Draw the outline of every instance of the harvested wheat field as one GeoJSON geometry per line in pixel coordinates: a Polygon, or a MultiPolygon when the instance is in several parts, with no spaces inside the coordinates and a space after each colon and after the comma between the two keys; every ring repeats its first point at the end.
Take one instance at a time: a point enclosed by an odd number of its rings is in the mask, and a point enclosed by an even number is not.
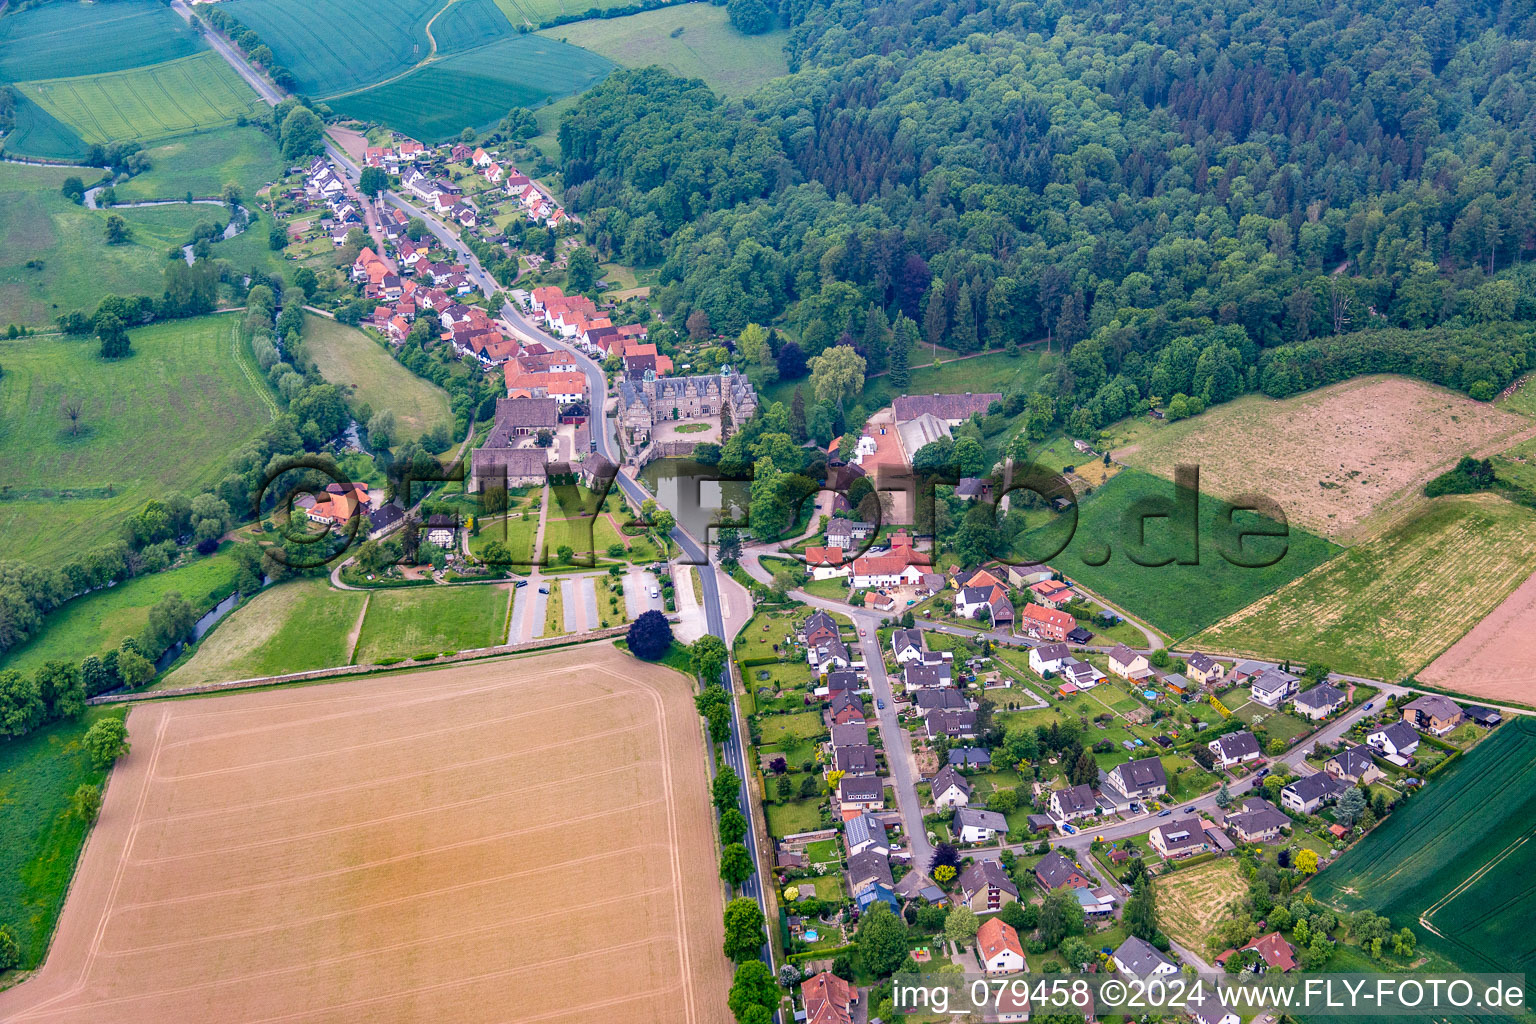
{"type": "Polygon", "coordinates": [[[1201,865],[1183,869],[1158,877],[1155,882],[1160,923],[1168,935],[1182,946],[1200,953],[1205,949],[1205,939],[1213,931],[1216,924],[1230,916],[1230,903],[1246,894],[1248,886],[1240,874],[1235,859],[1223,857],[1201,865]]]}
{"type": "Polygon", "coordinates": [[[1497,702],[1503,701],[1536,705],[1536,620],[1536,575],[1533,575],[1460,639],[1417,675],[1426,684],[1497,702]]]}
{"type": "Polygon", "coordinates": [[[1150,432],[1140,442],[1114,453],[1117,460],[1171,479],[1176,463],[1199,465],[1202,489],[1223,499],[1257,491],[1278,501],[1292,524],[1345,544],[1374,535],[1382,523],[1421,501],[1420,487],[1470,452],[1489,455],[1536,431],[1530,420],[1443,388],[1401,377],[1373,376],[1359,378],[1279,401],[1253,395],[1218,406],[1203,415],[1150,432]]]}
{"type": "Polygon", "coordinates": [[[45,965],[36,977],[0,995],[0,1019],[10,1022],[454,1022],[724,1022],[730,973],[725,959],[704,746],[685,679],[668,669],[637,662],[609,646],[594,645],[546,655],[328,685],[141,706],[128,717],[133,750],[116,769],[45,965]]]}

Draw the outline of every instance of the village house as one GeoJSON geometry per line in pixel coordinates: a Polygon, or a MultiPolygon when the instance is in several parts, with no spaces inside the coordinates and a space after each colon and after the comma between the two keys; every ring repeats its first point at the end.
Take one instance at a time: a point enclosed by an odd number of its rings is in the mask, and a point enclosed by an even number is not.
{"type": "Polygon", "coordinates": [[[953,681],[951,664],[943,661],[910,663],[903,669],[903,682],[906,690],[910,696],[917,690],[944,687],[952,687],[953,681]]]}
{"type": "Polygon", "coordinates": [[[1036,864],[1034,871],[1036,880],[1042,889],[1048,892],[1062,887],[1081,888],[1092,888],[1092,883],[1070,858],[1059,851],[1051,851],[1036,864]]]}
{"type": "Polygon", "coordinates": [[[1064,643],[1048,643],[1032,648],[1029,653],[1029,664],[1032,670],[1042,675],[1060,672],[1064,663],[1072,659],[1069,647],[1064,643]]]}
{"type": "Polygon", "coordinates": [[[1226,672],[1225,665],[1202,653],[1195,653],[1186,658],[1186,673],[1188,677],[1203,686],[1213,686],[1222,679],[1226,672]]]}
{"type": "Polygon", "coordinates": [[[839,807],[845,818],[853,816],[851,812],[883,810],[885,806],[884,783],[878,776],[845,776],[839,780],[837,790],[839,807]]]}
{"type": "Polygon", "coordinates": [[[1290,827],[1291,819],[1272,804],[1262,798],[1251,798],[1244,801],[1240,811],[1227,814],[1225,824],[1242,842],[1249,843],[1269,841],[1278,837],[1281,829],[1290,827]]]}
{"type": "Polygon", "coordinates": [[[998,917],[992,917],[983,922],[976,935],[976,949],[985,974],[996,975],[1016,973],[1027,969],[1023,948],[1016,930],[998,917]]]}
{"type": "Polygon", "coordinates": [[[921,661],[926,648],[921,629],[895,629],[892,634],[892,648],[897,665],[905,665],[911,662],[921,661]]]}
{"type": "Polygon", "coordinates": [[[1108,659],[1109,670],[1112,674],[1128,680],[1141,680],[1152,674],[1150,663],[1146,657],[1122,643],[1117,645],[1109,652],[1108,659]]]}
{"type": "Polygon", "coordinates": [[[854,550],[857,542],[866,540],[873,535],[875,529],[874,524],[843,518],[834,518],[829,521],[825,534],[827,545],[841,548],[844,552],[854,550]]]}
{"type": "Polygon", "coordinates": [[[1283,973],[1296,969],[1295,949],[1284,939],[1277,930],[1258,937],[1241,947],[1241,951],[1256,951],[1268,969],[1278,969],[1283,973]]]}
{"type": "Polygon", "coordinates": [[[1178,974],[1179,968],[1155,947],[1141,938],[1129,936],[1113,951],[1112,958],[1118,971],[1130,977],[1145,978],[1153,976],[1178,974]]]}
{"type": "Polygon", "coordinates": [[[865,812],[847,820],[844,826],[844,837],[849,856],[853,857],[866,852],[872,852],[884,857],[890,855],[891,847],[886,827],[881,819],[865,812]]]}
{"type": "Polygon", "coordinates": [[[1329,758],[1324,765],[1324,770],[1336,778],[1355,785],[1367,785],[1382,777],[1383,773],[1375,763],[1374,755],[1370,747],[1356,744],[1341,751],[1329,758]]]}
{"type": "Polygon", "coordinates": [[[1052,791],[1049,801],[1050,814],[1059,822],[1070,822],[1081,818],[1092,817],[1096,813],[1097,801],[1091,786],[1087,784],[1078,785],[1052,791]]]}
{"type": "Polygon", "coordinates": [[[1424,694],[1401,707],[1402,718],[1419,731],[1439,737],[1450,732],[1463,721],[1464,715],[1461,707],[1450,699],[1438,694],[1424,694]]]}
{"type": "Polygon", "coordinates": [[[842,692],[832,696],[828,708],[827,719],[830,726],[866,721],[865,708],[862,700],[856,693],[842,692]]]}
{"type": "Polygon", "coordinates": [[[999,862],[989,861],[974,861],[962,871],[958,878],[959,903],[968,907],[977,914],[992,913],[1000,910],[1009,903],[1017,901],[1019,897],[1018,889],[999,862]]]}
{"type": "Polygon", "coordinates": [[[934,778],[931,783],[932,802],[936,808],[956,808],[968,805],[973,789],[971,784],[951,766],[945,765],[934,778]]]}
{"type": "Polygon", "coordinates": [[[842,549],[814,546],[808,546],[804,552],[805,564],[813,579],[820,580],[847,577],[851,571],[851,564],[845,561],[842,549]]]}
{"type": "Polygon", "coordinates": [[[1337,798],[1347,786],[1325,771],[1303,777],[1285,786],[1281,792],[1281,806],[1295,813],[1314,814],[1321,806],[1337,798]]]}
{"type": "Polygon", "coordinates": [[[954,602],[954,608],[957,615],[967,619],[987,618],[996,627],[1011,623],[1013,619],[1013,611],[1005,590],[1001,586],[983,587],[968,586],[960,590],[954,602]]]}
{"type": "Polygon", "coordinates": [[[944,709],[931,712],[925,717],[925,729],[929,739],[936,739],[942,736],[950,740],[974,740],[977,735],[975,710],[965,709],[944,709]]]}
{"type": "Polygon", "coordinates": [[[1320,721],[1345,706],[1347,699],[1345,693],[1337,687],[1325,682],[1297,695],[1293,702],[1293,708],[1298,715],[1313,721],[1320,721]]]}
{"type": "Polygon", "coordinates": [[[327,485],[324,497],[305,510],[306,517],[311,521],[328,526],[340,526],[350,521],[361,512],[366,514],[369,508],[368,484],[364,482],[355,482],[350,484],[334,483],[327,485]]]}
{"type": "Polygon", "coordinates": [[[1068,658],[1063,664],[1059,673],[1063,687],[1070,686],[1075,690],[1091,689],[1106,678],[1105,674],[1090,663],[1076,658],[1068,658]]]}
{"type": "Polygon", "coordinates": [[[1299,678],[1278,668],[1268,668],[1250,680],[1250,695],[1253,700],[1270,708],[1277,709],[1298,691],[1299,678]]]}
{"type": "Polygon", "coordinates": [[[969,844],[989,842],[999,834],[1006,834],[1008,828],[1006,819],[1001,813],[967,806],[963,806],[956,809],[953,823],[960,842],[969,844]]]}
{"type": "Polygon", "coordinates": [[[824,971],[802,982],[801,997],[805,1013],[805,1024],[852,1024],[854,1004],[859,1000],[857,987],[829,972],[824,971]]]}
{"type": "Polygon", "coordinates": [[[1025,632],[1032,636],[1048,641],[1057,642],[1065,641],[1069,631],[1076,627],[1075,619],[1067,612],[1030,604],[1025,606],[1019,614],[1019,621],[1025,632]]]}
{"type": "Polygon", "coordinates": [[[1366,737],[1367,744],[1389,756],[1405,759],[1412,756],[1420,742],[1420,733],[1405,721],[1397,720],[1384,727],[1368,733],[1366,737]]]}
{"type": "Polygon", "coordinates": [[[1156,825],[1148,834],[1148,842],[1159,854],[1168,859],[1180,859],[1210,850],[1211,846],[1201,818],[1191,817],[1156,825]]]}
{"type": "Polygon", "coordinates": [[[554,430],[558,425],[558,405],[553,398],[510,398],[497,400],[493,425],[485,444],[472,453],[469,491],[478,492],[488,485],[509,487],[540,486],[546,481],[550,450],[523,446],[519,440],[543,430],[554,430]]]}
{"type": "Polygon", "coordinates": [[[1163,795],[1167,790],[1167,782],[1162,763],[1158,757],[1154,756],[1126,762],[1115,766],[1107,774],[1107,782],[1127,799],[1146,799],[1163,795]]]}
{"type": "Polygon", "coordinates": [[[1029,589],[1036,601],[1046,607],[1056,609],[1062,608],[1073,599],[1074,594],[1071,588],[1063,582],[1052,580],[1045,580],[1032,585],[1029,589]]]}
{"type": "Polygon", "coordinates": [[[1262,755],[1257,738],[1250,732],[1245,730],[1220,736],[1208,745],[1218,765],[1223,768],[1229,768],[1242,763],[1259,759],[1262,755]]]}

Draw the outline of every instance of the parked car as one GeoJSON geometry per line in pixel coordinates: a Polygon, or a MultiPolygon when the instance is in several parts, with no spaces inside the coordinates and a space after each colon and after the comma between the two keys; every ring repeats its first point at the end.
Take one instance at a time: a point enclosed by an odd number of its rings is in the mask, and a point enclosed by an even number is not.
{"type": "Polygon", "coordinates": [[[546,585],[541,585],[539,589],[539,593],[545,595],[549,594],[549,587],[546,585]]]}
{"type": "Polygon", "coordinates": [[[659,588],[654,586],[649,588],[649,596],[653,599],[658,599],[660,596],[659,588]]]}
{"type": "Polygon", "coordinates": [[[1170,816],[1173,812],[1172,813],[1172,809],[1166,809],[1161,811],[1157,816],[1161,818],[1170,816]]]}
{"type": "Polygon", "coordinates": [[[528,583],[528,581],[524,579],[520,579],[515,581],[514,585],[514,589],[526,587],[528,583]]]}
{"type": "Polygon", "coordinates": [[[1183,813],[1188,814],[1193,814],[1196,810],[1195,806],[1191,805],[1191,806],[1185,808],[1183,813]]]}
{"type": "Polygon", "coordinates": [[[1367,711],[1372,710],[1374,702],[1367,702],[1363,707],[1363,711],[1367,711]]]}
{"type": "Polygon", "coordinates": [[[883,710],[885,707],[885,702],[881,699],[877,699],[876,704],[878,710],[883,710]]]}

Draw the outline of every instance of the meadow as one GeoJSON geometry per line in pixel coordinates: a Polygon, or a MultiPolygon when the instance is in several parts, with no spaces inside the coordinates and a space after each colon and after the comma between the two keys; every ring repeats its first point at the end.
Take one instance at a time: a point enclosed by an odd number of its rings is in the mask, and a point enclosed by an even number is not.
{"type": "Polygon", "coordinates": [[[513,25],[537,28],[563,16],[584,15],[591,10],[604,10],[629,4],[634,0],[495,0],[497,5],[513,25]]]}
{"type": "Polygon", "coordinates": [[[748,37],[730,25],[726,8],[704,3],[689,3],[617,18],[588,20],[546,29],[539,34],[586,49],[628,68],[659,65],[680,76],[702,79],[715,91],[729,97],[750,93],[766,82],[789,72],[783,49],[788,32],[780,29],[748,37]]]}
{"type": "Polygon", "coordinates": [[[207,48],[196,32],[165,4],[155,0],[92,0],[61,0],[0,17],[0,80],[12,82],[70,76],[103,74],[178,59],[207,48]]]}
{"type": "MultiPolygon", "coordinates": [[[[31,326],[51,325],[57,315],[71,310],[93,311],[103,294],[160,294],[169,248],[183,243],[199,220],[224,222],[228,215],[213,207],[184,205],[117,210],[133,230],[128,244],[107,245],[104,237],[108,211],[90,210],[69,201],[59,191],[65,178],[76,175],[91,184],[93,172],[0,163],[0,311],[0,327],[10,322],[31,326]]],[[[243,239],[217,243],[215,253],[221,257],[245,244],[243,239]]],[[[265,232],[260,230],[261,244],[265,249],[265,232]]]]}
{"type": "Polygon", "coordinates": [[[22,968],[33,968],[43,960],[89,828],[67,813],[70,797],[80,785],[101,785],[106,773],[94,767],[81,741],[88,727],[104,717],[123,717],[122,708],[89,708],[81,720],[56,722],[19,739],[0,740],[0,804],[7,812],[0,816],[0,921],[11,929],[20,947],[22,968]]]}
{"type": "Polygon", "coordinates": [[[324,317],[308,315],[305,320],[302,356],[312,362],[326,380],[341,387],[353,409],[365,404],[374,412],[390,410],[396,418],[397,432],[396,443],[414,440],[439,425],[452,429],[453,421],[446,392],[431,382],[417,376],[400,363],[375,339],[362,331],[324,317]]]}
{"type": "MultiPolygon", "coordinates": [[[[887,375],[868,377],[859,403],[870,413],[891,404],[897,393],[914,395],[971,392],[1005,394],[1014,389],[1027,389],[1038,377],[1039,352],[1025,349],[1019,356],[994,353],[934,365],[922,362],[925,349],[920,346],[912,353],[909,385],[904,389],[893,388],[887,375]]],[[[762,389],[764,407],[781,400],[788,406],[797,387],[805,389],[808,401],[812,395],[809,378],[794,381],[781,381],[762,389]]]]}
{"type": "Polygon", "coordinates": [[[1159,877],[1155,883],[1159,923],[1169,936],[1186,948],[1203,953],[1206,938],[1222,920],[1229,916],[1229,905],[1247,894],[1248,884],[1239,871],[1237,862],[1229,856],[1159,877]]]}
{"type": "Polygon", "coordinates": [[[24,92],[15,90],[14,128],[4,139],[5,153],[52,160],[80,161],[88,157],[88,147],[76,132],[29,99],[24,92]]]}
{"type": "Polygon", "coordinates": [[[1198,552],[1178,548],[1169,519],[1135,520],[1140,514],[1160,510],[1147,503],[1173,503],[1175,486],[1141,471],[1125,470],[1081,500],[1075,533],[1068,538],[1069,516],[1064,516],[1023,536],[1018,553],[1033,559],[1054,558],[1052,564],[1067,576],[1175,638],[1187,636],[1247,606],[1336,555],[1342,549],[1307,532],[1292,527],[1285,538],[1249,537],[1238,552],[1233,530],[1272,529],[1277,525],[1248,512],[1233,513],[1230,505],[1202,492],[1198,499],[1198,552]],[[1195,564],[1148,564],[1175,557],[1196,557],[1195,564]],[[1273,564],[1257,568],[1235,564],[1227,555],[1249,562],[1273,560],[1273,564]]]}
{"type": "Polygon", "coordinates": [[[124,637],[140,635],[148,623],[150,609],[167,594],[180,593],[201,615],[235,590],[238,572],[231,550],[233,545],[228,543],[212,556],[196,558],[185,566],[143,576],[73,599],[47,616],[42,627],[29,642],[0,656],[0,669],[15,669],[29,675],[49,660],[62,660],[75,665],[92,653],[99,655],[119,646],[124,637]]]}
{"type": "Polygon", "coordinates": [[[1302,662],[1321,661],[1338,671],[1391,680],[1401,679],[1428,663],[1494,608],[1529,576],[1536,551],[1536,512],[1487,494],[1438,498],[1379,538],[1350,549],[1340,557],[1204,630],[1194,644],[1218,650],[1272,655],[1302,662]]]}
{"type": "Polygon", "coordinates": [[[509,604],[509,587],[500,585],[462,585],[383,590],[372,593],[353,659],[353,664],[373,664],[389,658],[401,659],[491,646],[505,642],[509,604]]]}
{"type": "Polygon", "coordinates": [[[30,81],[17,86],[30,99],[90,143],[132,141],[144,143],[234,123],[240,115],[253,115],[265,107],[257,95],[221,57],[210,51],[151,66],[97,75],[30,81]]]}
{"type": "Polygon", "coordinates": [[[1526,923],[1536,910],[1536,890],[1528,883],[1536,868],[1536,843],[1530,843],[1530,823],[1536,819],[1536,722],[1516,715],[1392,814],[1382,824],[1312,880],[1309,887],[1317,898],[1350,912],[1367,907],[1392,919],[1393,926],[1414,925],[1421,949],[1440,953],[1467,971],[1531,972],[1536,962],[1526,923]]]}
{"type": "Polygon", "coordinates": [[[0,534],[8,539],[7,557],[35,560],[82,552],[115,534],[123,518],[169,489],[191,494],[222,479],[232,453],[269,423],[273,414],[265,384],[247,379],[232,354],[239,341],[237,317],[223,314],[132,329],[133,357],[111,362],[100,359],[93,339],[52,336],[0,342],[0,424],[0,534]],[[83,408],[78,435],[71,435],[60,405],[65,399],[79,400],[83,408]]]}
{"type": "Polygon", "coordinates": [[[171,688],[302,671],[348,664],[360,615],[370,595],[362,592],[333,590],[325,580],[297,579],[266,589],[222,621],[198,645],[195,654],[155,683],[153,688],[171,688]]]}
{"type": "MultiPolygon", "coordinates": [[[[233,126],[171,141],[149,148],[146,154],[152,162],[152,169],[113,186],[120,202],[169,198],[183,199],[188,191],[199,197],[218,196],[226,183],[237,183],[249,203],[261,188],[283,176],[287,167],[272,139],[255,127],[233,126]]],[[[218,211],[208,209],[203,212],[210,216],[218,211]]]]}
{"type": "Polygon", "coordinates": [[[437,60],[387,84],[329,101],[333,111],[344,117],[385,124],[427,142],[441,141],[469,127],[482,130],[498,122],[513,106],[536,107],[551,99],[585,90],[606,76],[613,66],[608,60],[585,50],[533,35],[517,35],[437,60]]]}

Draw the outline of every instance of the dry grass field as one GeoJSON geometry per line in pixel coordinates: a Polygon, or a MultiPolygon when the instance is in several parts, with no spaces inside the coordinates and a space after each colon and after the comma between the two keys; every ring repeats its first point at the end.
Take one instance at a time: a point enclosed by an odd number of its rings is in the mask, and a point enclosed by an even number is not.
{"type": "Polygon", "coordinates": [[[1301,663],[1321,662],[1340,672],[1397,681],[1425,666],[1498,606],[1529,577],[1536,560],[1536,512],[1491,494],[1435,498],[1377,539],[1360,544],[1198,634],[1191,644],[1200,649],[1288,658],[1301,663]]]}
{"type": "Polygon", "coordinates": [[[1427,684],[1490,700],[1536,705],[1536,620],[1536,576],[1531,576],[1465,635],[1418,674],[1419,680],[1427,684]]]}
{"type": "Polygon", "coordinates": [[[1159,920],[1165,932],[1182,946],[1200,953],[1205,950],[1205,940],[1218,922],[1229,916],[1229,904],[1246,894],[1248,886],[1240,874],[1235,859],[1223,857],[1209,862],[1158,877],[1156,886],[1159,920]]]}
{"type": "Polygon", "coordinates": [[[1279,401],[1253,395],[1220,406],[1201,416],[1144,433],[1135,443],[1114,453],[1117,460],[1170,479],[1176,463],[1199,465],[1202,490],[1223,498],[1256,491],[1278,501],[1292,524],[1344,544],[1366,539],[1423,500],[1418,488],[1467,453],[1493,454],[1534,430],[1529,419],[1422,382],[1398,377],[1366,376],[1279,401]]]}
{"type": "Polygon", "coordinates": [[[374,1022],[676,1022],[724,1024],[730,971],[721,953],[722,925],[704,747],[686,680],[670,670],[632,660],[608,645],[553,654],[335,684],[141,706],[128,717],[133,750],[117,767],[44,966],[34,978],[0,995],[0,1019],[10,1022],[374,1022]]]}

